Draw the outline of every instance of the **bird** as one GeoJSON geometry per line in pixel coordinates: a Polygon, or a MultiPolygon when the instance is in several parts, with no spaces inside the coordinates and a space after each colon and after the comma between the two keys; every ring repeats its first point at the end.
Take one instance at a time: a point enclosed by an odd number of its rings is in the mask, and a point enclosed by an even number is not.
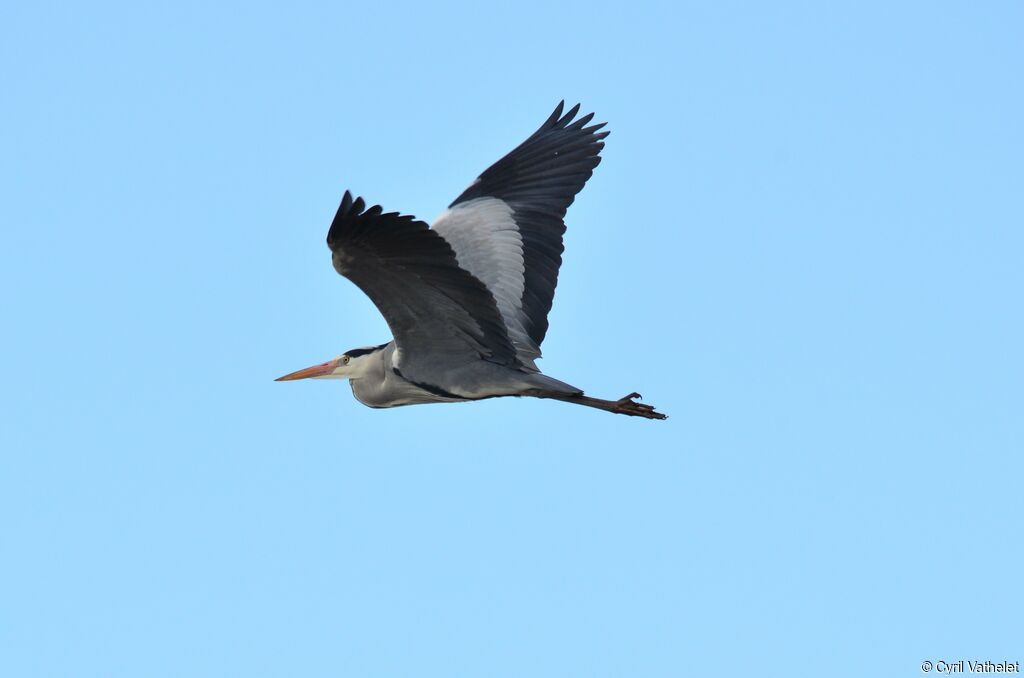
{"type": "Polygon", "coordinates": [[[386,343],[353,349],[326,362],[281,376],[276,381],[307,379],[348,379],[355,399],[374,409],[418,404],[465,402],[506,396],[551,399],[656,421],[668,418],[633,392],[616,400],[593,398],[581,389],[542,373],[538,366],[562,259],[565,213],[601,161],[607,123],[591,124],[593,112],[579,117],[580,103],[565,112],[563,99],[536,132],[478,176],[431,225],[410,215],[386,211],[346,191],[326,236],[334,268],[364,292],[381,312],[394,338],[386,343]]]}

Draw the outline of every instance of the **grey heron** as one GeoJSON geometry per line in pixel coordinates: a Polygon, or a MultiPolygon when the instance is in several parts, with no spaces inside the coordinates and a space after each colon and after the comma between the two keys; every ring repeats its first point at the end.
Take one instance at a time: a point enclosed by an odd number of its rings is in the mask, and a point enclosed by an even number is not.
{"type": "Polygon", "coordinates": [[[564,100],[533,135],[482,173],[431,226],[413,217],[371,206],[346,191],[326,237],[335,269],[369,296],[384,317],[395,339],[381,345],[354,349],[327,362],[280,377],[278,382],[308,378],[348,379],[356,400],[372,408],[428,403],[470,401],[503,396],[525,396],[558,400],[647,419],[666,419],[635,392],[614,401],[586,396],[581,389],[541,373],[534,362],[540,357],[561,262],[565,213],[600,161],[605,123],[589,125],[594,113],[577,118],[579,103],[563,114],[564,100]]]}

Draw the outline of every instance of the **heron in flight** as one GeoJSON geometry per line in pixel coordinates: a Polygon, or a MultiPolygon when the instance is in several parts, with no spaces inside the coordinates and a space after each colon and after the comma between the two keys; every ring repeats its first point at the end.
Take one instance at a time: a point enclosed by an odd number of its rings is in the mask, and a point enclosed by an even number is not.
{"type": "Polygon", "coordinates": [[[638,392],[613,401],[589,397],[580,389],[541,373],[534,362],[540,357],[561,262],[565,213],[598,164],[606,135],[604,123],[589,125],[593,113],[577,118],[578,104],[563,114],[563,101],[533,135],[485,171],[430,226],[418,219],[372,206],[346,192],[326,237],[335,269],[367,294],[384,317],[395,339],[381,345],[354,349],[332,360],[280,377],[278,381],[312,378],[349,380],[355,399],[372,408],[382,408],[425,403],[470,401],[503,396],[524,396],[553,399],[632,416],[663,420],[667,417],[641,401],[638,392]]]}

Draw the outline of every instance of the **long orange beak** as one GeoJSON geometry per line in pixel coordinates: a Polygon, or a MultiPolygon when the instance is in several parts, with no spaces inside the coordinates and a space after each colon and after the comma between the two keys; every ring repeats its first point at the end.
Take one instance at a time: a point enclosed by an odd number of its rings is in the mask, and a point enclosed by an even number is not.
{"type": "Polygon", "coordinates": [[[295,380],[325,376],[333,372],[341,363],[341,359],[334,359],[321,364],[296,371],[278,378],[274,381],[286,381],[295,380]]]}

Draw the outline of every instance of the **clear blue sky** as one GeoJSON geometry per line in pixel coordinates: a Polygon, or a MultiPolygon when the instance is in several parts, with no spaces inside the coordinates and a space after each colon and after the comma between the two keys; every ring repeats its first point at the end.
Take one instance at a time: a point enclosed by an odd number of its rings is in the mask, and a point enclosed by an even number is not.
{"type": "Polygon", "coordinates": [[[4,388],[0,392],[0,675],[15,677],[431,676],[566,677],[718,675],[915,676],[925,658],[1024,659],[1021,583],[1024,453],[1024,233],[1024,52],[1020,3],[513,3],[421,3],[177,6],[7,3],[0,12],[2,256],[4,388]],[[367,410],[338,382],[273,383],[278,375],[390,337],[371,302],[333,271],[323,237],[345,188],[390,208],[432,219],[483,169],[532,132],[562,97],[595,112],[612,130],[601,166],[568,214],[567,247],[542,368],[605,398],[637,390],[672,418],[654,423],[551,402],[502,399],[463,405],[367,410]]]}

